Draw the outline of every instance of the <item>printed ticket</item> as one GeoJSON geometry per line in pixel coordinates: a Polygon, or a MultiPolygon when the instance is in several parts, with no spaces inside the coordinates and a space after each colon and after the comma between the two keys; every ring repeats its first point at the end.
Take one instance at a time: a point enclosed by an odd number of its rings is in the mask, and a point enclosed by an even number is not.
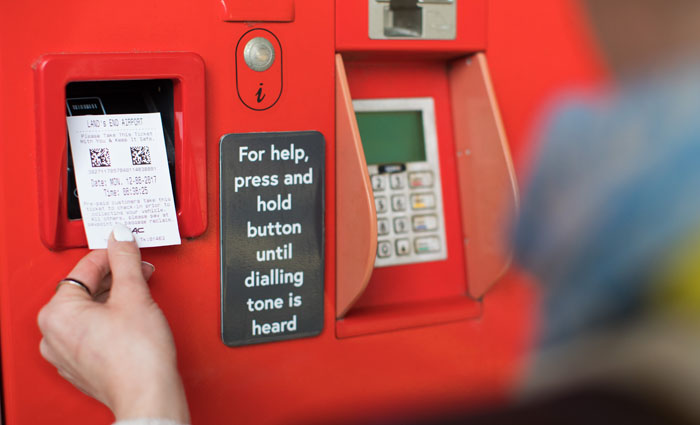
{"type": "Polygon", "coordinates": [[[67,122],[81,212],[89,247],[93,249],[106,248],[109,235],[114,225],[119,223],[131,228],[140,248],[181,244],[178,227],[160,113],[145,114],[89,115],[67,117],[67,122]]]}

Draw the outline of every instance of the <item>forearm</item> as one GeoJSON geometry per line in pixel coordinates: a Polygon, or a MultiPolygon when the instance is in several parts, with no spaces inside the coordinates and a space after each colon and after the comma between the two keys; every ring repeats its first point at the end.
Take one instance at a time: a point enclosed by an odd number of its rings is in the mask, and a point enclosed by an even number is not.
{"type": "Polygon", "coordinates": [[[187,424],[182,424],[178,422],[167,419],[147,418],[140,419],[133,419],[115,422],[113,425],[185,425],[187,424]]]}
{"type": "MultiPolygon", "coordinates": [[[[126,425],[131,425],[128,421],[134,418],[160,418],[168,421],[162,425],[179,424],[188,424],[190,420],[187,402],[182,382],[176,368],[166,367],[156,372],[152,371],[154,375],[146,379],[147,385],[136,387],[131,386],[129,382],[125,382],[126,386],[117,391],[118,397],[111,406],[119,425],[126,421],[126,425]]],[[[160,425],[159,421],[153,425],[160,425]]],[[[143,424],[151,424],[147,422],[143,424]]]]}

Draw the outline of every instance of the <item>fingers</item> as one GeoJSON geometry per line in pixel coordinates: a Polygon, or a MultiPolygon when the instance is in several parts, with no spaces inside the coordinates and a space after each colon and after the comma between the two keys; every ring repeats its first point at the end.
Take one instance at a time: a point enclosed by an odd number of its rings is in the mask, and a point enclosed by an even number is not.
{"type": "Polygon", "coordinates": [[[155,266],[152,264],[146,261],[142,261],[141,268],[143,277],[148,282],[155,271],[155,266]]]}
{"type": "Polygon", "coordinates": [[[137,292],[148,291],[139,249],[130,230],[123,225],[117,224],[114,228],[108,242],[108,248],[107,253],[109,261],[109,265],[112,271],[112,285],[110,297],[110,301],[114,300],[118,302],[123,296],[137,292]]]}
{"type": "MultiPolygon", "coordinates": [[[[101,287],[105,277],[109,274],[110,268],[106,250],[96,250],[89,253],[79,261],[67,276],[83,283],[90,290],[91,294],[96,294],[105,289],[101,287]]],[[[57,288],[57,292],[54,298],[82,298],[88,300],[92,298],[89,294],[77,285],[64,284],[57,288]]]]}
{"type": "Polygon", "coordinates": [[[56,358],[55,354],[49,345],[45,338],[42,338],[40,342],[40,352],[43,358],[49,362],[55,365],[56,365],[56,358]]]}
{"type": "MultiPolygon", "coordinates": [[[[112,284],[112,277],[111,273],[104,278],[100,286],[101,290],[97,294],[93,294],[93,299],[97,302],[102,303],[106,302],[109,297],[110,292],[112,284]]],[[[148,262],[142,260],[141,269],[144,280],[149,281],[155,271],[155,266],[148,262]]]]}

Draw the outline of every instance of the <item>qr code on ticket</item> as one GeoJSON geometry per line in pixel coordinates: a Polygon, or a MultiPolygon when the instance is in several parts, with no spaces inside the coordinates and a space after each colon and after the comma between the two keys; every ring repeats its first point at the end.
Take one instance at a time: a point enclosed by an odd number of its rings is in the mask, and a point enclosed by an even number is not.
{"type": "Polygon", "coordinates": [[[111,167],[111,159],[110,154],[108,148],[90,148],[91,167],[111,167]]]}
{"type": "Polygon", "coordinates": [[[135,146],[131,147],[130,146],[132,163],[134,165],[146,165],[151,164],[151,159],[150,150],[148,146],[135,146]]]}

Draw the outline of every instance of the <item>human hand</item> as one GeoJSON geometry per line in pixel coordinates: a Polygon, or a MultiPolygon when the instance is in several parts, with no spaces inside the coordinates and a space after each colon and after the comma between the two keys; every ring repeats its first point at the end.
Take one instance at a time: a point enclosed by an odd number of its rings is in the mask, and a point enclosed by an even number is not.
{"type": "Polygon", "coordinates": [[[78,285],[64,284],[59,286],[51,301],[39,312],[38,323],[43,336],[40,345],[41,355],[58,369],[58,373],[87,395],[92,396],[110,408],[118,420],[137,418],[157,418],[170,419],[184,424],[189,423],[189,414],[183,386],[176,365],[176,354],[171,332],[164,315],[152,298],[146,282],[154,271],[153,265],[142,263],[139,250],[129,229],[122,225],[116,225],[109,240],[107,250],[94,250],[80,260],[68,276],[85,284],[95,298],[78,285]]]}

